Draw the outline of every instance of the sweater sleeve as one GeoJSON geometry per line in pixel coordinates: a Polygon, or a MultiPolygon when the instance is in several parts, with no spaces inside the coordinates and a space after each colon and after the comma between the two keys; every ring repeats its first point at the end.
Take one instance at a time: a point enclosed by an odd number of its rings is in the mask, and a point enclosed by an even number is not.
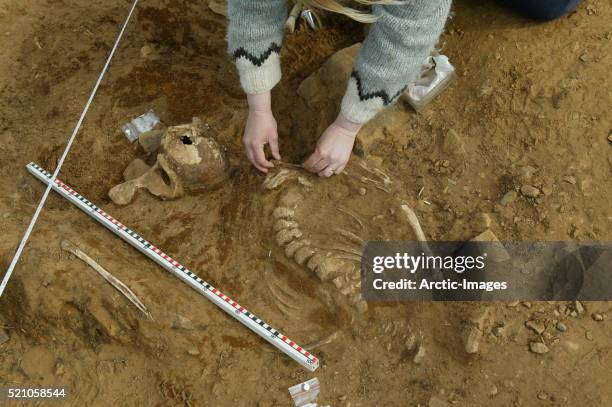
{"type": "Polygon", "coordinates": [[[228,31],[228,43],[229,51],[236,65],[243,90],[248,94],[258,94],[270,91],[281,79],[280,54],[283,36],[283,26],[287,16],[287,9],[286,0],[228,0],[228,9],[229,24],[228,31]]]}
{"type": "Polygon", "coordinates": [[[430,54],[439,38],[449,13],[451,0],[405,0],[402,4],[373,6],[372,11],[378,18],[371,28],[359,52],[342,101],[341,110],[345,117],[354,123],[365,123],[385,107],[395,102],[411,81],[415,80],[426,58],[430,54]]]}

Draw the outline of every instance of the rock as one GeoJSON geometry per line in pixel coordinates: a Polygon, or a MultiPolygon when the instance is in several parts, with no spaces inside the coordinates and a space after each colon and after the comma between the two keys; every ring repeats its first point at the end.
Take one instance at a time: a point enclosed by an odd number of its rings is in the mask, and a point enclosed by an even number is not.
{"type": "Polygon", "coordinates": [[[533,341],[535,342],[530,342],[529,347],[530,351],[537,354],[544,354],[549,352],[549,348],[543,343],[533,341]]]}
{"type": "Polygon", "coordinates": [[[189,348],[187,351],[188,354],[194,356],[200,355],[200,351],[195,347],[191,347],[193,348],[189,348]]]}
{"type": "Polygon", "coordinates": [[[558,322],[556,325],[556,329],[561,332],[566,332],[568,328],[567,329],[567,325],[562,322],[558,322]]]}
{"type": "Polygon", "coordinates": [[[490,309],[486,307],[485,309],[476,313],[468,320],[464,330],[464,344],[466,353],[471,354],[477,353],[479,349],[479,345],[484,333],[486,325],[491,316],[490,309]]]}
{"type": "Polygon", "coordinates": [[[538,399],[541,400],[546,400],[548,399],[548,395],[547,394],[543,392],[539,392],[537,396],[538,399]]]}
{"type": "Polygon", "coordinates": [[[8,335],[4,330],[0,328],[0,345],[5,343],[9,341],[9,339],[10,339],[8,335]]]}
{"type": "Polygon", "coordinates": [[[415,335],[411,331],[406,339],[405,346],[407,351],[411,352],[416,348],[417,344],[417,340],[415,335]]]}
{"type": "Polygon", "coordinates": [[[422,362],[425,356],[426,352],[424,345],[421,343],[418,345],[418,349],[416,353],[413,358],[413,362],[418,365],[422,362]]]}
{"type": "Polygon", "coordinates": [[[195,328],[192,321],[180,315],[177,315],[176,319],[172,322],[172,327],[176,329],[182,329],[191,330],[195,328]]]}
{"type": "Polygon", "coordinates": [[[447,131],[444,137],[442,148],[444,152],[450,155],[456,156],[457,155],[461,155],[465,154],[465,148],[464,144],[462,140],[456,131],[451,129],[447,131]]]}
{"type": "MultiPolygon", "coordinates": [[[[598,313],[593,313],[592,315],[592,319],[595,321],[599,322],[603,321],[604,318],[602,314],[598,313]]],[[[1,344],[1,339],[0,342],[1,344]]]]}
{"type": "Polygon", "coordinates": [[[574,309],[577,313],[579,315],[583,314],[585,312],[585,308],[584,307],[580,301],[574,301],[573,306],[574,309]]]}
{"type": "Polygon", "coordinates": [[[593,341],[593,336],[592,331],[589,331],[589,330],[585,332],[585,338],[590,341],[593,341]]]}
{"type": "Polygon", "coordinates": [[[140,51],[141,57],[146,58],[150,57],[154,52],[154,50],[152,46],[148,44],[145,44],[141,49],[140,51]]]}
{"type": "Polygon", "coordinates": [[[487,242],[486,250],[489,261],[498,262],[503,262],[511,258],[508,252],[505,248],[502,242],[500,242],[496,235],[489,229],[488,229],[483,232],[475,237],[471,239],[471,242],[487,242]]]}
{"type": "Polygon", "coordinates": [[[525,181],[529,181],[537,170],[537,169],[531,166],[527,165],[528,166],[523,166],[519,168],[519,174],[521,178],[525,181]]]}
{"type": "Polygon", "coordinates": [[[513,191],[508,191],[502,198],[500,202],[503,205],[508,205],[513,202],[515,201],[518,196],[518,195],[516,191],[512,190],[513,191]]]}
{"type": "Polygon", "coordinates": [[[54,373],[57,376],[62,376],[65,372],[65,365],[60,361],[58,361],[55,366],[54,373]]]}
{"type": "Polygon", "coordinates": [[[532,186],[528,185],[523,185],[521,188],[521,193],[525,196],[534,198],[540,195],[540,190],[532,186]]]}
{"type": "Polygon", "coordinates": [[[525,322],[525,326],[533,331],[538,334],[542,334],[545,330],[545,325],[542,323],[534,320],[530,320],[525,322]]]}
{"type": "Polygon", "coordinates": [[[367,191],[366,188],[362,187],[358,190],[359,195],[363,196],[366,195],[367,191]]]}
{"type": "Polygon", "coordinates": [[[150,154],[156,151],[160,148],[162,138],[165,132],[161,129],[154,129],[147,132],[140,134],[138,141],[139,145],[143,148],[144,151],[150,154]]]}

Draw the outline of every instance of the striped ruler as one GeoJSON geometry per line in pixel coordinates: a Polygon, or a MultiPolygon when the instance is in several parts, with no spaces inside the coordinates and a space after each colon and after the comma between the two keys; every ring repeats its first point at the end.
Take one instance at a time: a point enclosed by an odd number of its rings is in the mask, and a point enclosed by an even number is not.
{"type": "MultiPolygon", "coordinates": [[[[315,371],[319,365],[319,359],[250,312],[242,306],[206,282],[175,260],[114,218],[58,179],[55,179],[52,189],[61,195],[107,228],[194,289],[203,295],[224,311],[229,314],[264,339],[276,347],[308,370],[315,371]]],[[[52,179],[52,175],[34,163],[30,163],[26,166],[28,171],[42,182],[48,185],[52,179]]]]}

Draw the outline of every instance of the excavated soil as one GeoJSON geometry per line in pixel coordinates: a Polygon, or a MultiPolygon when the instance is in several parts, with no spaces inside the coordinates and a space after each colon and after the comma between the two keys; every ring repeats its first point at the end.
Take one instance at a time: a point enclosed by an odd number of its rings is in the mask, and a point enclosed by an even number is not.
{"type": "MultiPolygon", "coordinates": [[[[9,338],[0,344],[0,387],[68,386],[72,394],[69,405],[289,406],[288,387],[316,375],[322,383],[321,402],[337,406],[612,406],[612,306],[608,303],[550,303],[434,303],[372,304],[363,316],[324,305],[320,296],[335,289],[284,259],[265,218],[263,177],[246,162],[240,141],[247,107],[225,44],[226,20],[199,1],[153,0],[141,3],[61,172],[61,179],[302,345],[324,341],[312,351],[323,361],[320,370],[310,374],[55,194],[50,198],[0,304],[0,325],[9,338]],[[126,142],[119,126],[152,107],[167,125],[183,124],[196,115],[209,125],[231,160],[230,180],[220,189],[165,202],[141,192],[132,204],[119,208],[108,199],[107,190],[121,181],[123,168],[140,153],[126,142]],[[83,262],[60,249],[63,238],[72,241],[132,289],[152,313],[150,321],[83,262]],[[488,315],[478,353],[467,355],[462,337],[467,319],[484,315],[488,315]],[[292,316],[281,313],[270,285],[293,294],[292,316]],[[549,351],[540,355],[528,350],[530,341],[545,342],[549,351]]],[[[612,144],[610,140],[612,7],[609,1],[588,0],[573,14],[546,24],[534,24],[492,2],[459,1],[439,43],[458,70],[459,81],[420,115],[400,103],[370,123],[355,152],[390,174],[413,205],[429,238],[440,240],[469,239],[489,227],[502,240],[612,240],[612,144]],[[501,197],[527,184],[543,191],[536,199],[517,194],[513,202],[501,204],[501,197]]],[[[24,168],[31,160],[52,171],[129,9],[128,1],[4,1],[0,1],[0,171],[4,186],[0,198],[0,269],[6,269],[44,188],[24,168]]],[[[284,161],[299,163],[315,145],[318,126],[297,93],[298,86],[335,52],[364,39],[361,26],[336,17],[317,33],[301,30],[287,37],[282,56],[284,77],[273,96],[284,161]]]]}

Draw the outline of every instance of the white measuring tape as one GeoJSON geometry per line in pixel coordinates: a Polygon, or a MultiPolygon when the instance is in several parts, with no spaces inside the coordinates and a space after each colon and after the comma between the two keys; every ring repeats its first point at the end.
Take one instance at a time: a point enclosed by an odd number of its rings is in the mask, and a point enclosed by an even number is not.
{"type": "Polygon", "coordinates": [[[193,273],[185,267],[114,218],[68,186],[34,163],[30,163],[26,166],[28,171],[45,184],[51,185],[52,189],[89,215],[171,273],[203,295],[220,308],[276,347],[308,370],[315,371],[319,365],[319,359],[314,356],[224,294],[193,273]]]}

